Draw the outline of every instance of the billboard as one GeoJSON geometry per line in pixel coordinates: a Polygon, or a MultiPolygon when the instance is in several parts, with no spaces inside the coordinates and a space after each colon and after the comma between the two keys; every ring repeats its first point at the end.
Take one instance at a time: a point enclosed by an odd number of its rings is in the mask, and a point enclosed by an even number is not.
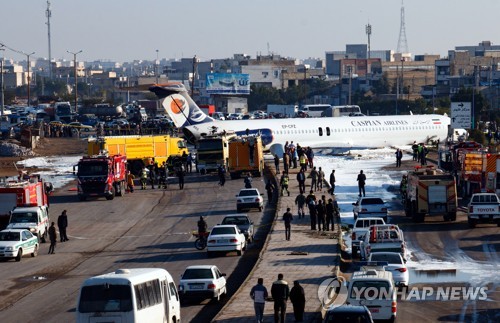
{"type": "Polygon", "coordinates": [[[471,129],[472,121],[472,111],[470,102],[451,102],[451,127],[454,129],[471,129]]]}
{"type": "Polygon", "coordinates": [[[207,74],[207,80],[206,85],[207,93],[212,94],[239,94],[250,95],[250,85],[249,74],[237,74],[215,73],[207,74]]]}

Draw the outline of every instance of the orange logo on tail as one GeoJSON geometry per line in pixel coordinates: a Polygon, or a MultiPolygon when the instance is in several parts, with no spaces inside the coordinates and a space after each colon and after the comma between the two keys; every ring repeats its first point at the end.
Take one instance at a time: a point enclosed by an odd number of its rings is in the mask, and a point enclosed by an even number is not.
{"type": "Polygon", "coordinates": [[[173,113],[175,114],[179,114],[184,110],[184,106],[185,102],[184,100],[176,98],[172,98],[172,100],[170,104],[170,108],[173,113]]]}

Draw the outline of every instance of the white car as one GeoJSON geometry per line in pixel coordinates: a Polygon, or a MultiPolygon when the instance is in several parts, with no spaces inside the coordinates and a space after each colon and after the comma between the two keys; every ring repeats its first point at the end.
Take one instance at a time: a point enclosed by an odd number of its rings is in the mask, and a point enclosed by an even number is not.
{"type": "Polygon", "coordinates": [[[352,203],[353,207],[353,213],[355,221],[359,216],[360,218],[367,217],[379,217],[383,218],[384,222],[387,223],[388,210],[387,206],[384,201],[380,198],[376,197],[359,197],[355,203],[352,203]]]}
{"type": "Polygon", "coordinates": [[[227,120],[242,120],[243,116],[243,114],[241,113],[230,113],[227,118],[227,120]]]}
{"type": "Polygon", "coordinates": [[[394,282],[396,286],[408,286],[409,282],[409,273],[406,266],[405,262],[402,257],[400,253],[396,252],[374,252],[370,254],[369,261],[379,262],[387,262],[388,266],[384,266],[384,270],[392,272],[394,282]]]}
{"type": "Polygon", "coordinates": [[[23,256],[26,255],[31,254],[32,257],[36,257],[39,249],[39,245],[37,236],[33,235],[29,230],[23,229],[8,229],[0,231],[0,258],[15,258],[16,261],[20,261],[23,256]]]}
{"type": "Polygon", "coordinates": [[[189,297],[208,298],[212,298],[219,301],[222,295],[226,295],[227,291],[225,273],[221,273],[217,267],[213,265],[196,265],[187,267],[181,277],[179,285],[179,294],[182,300],[189,297]]]}
{"type": "Polygon", "coordinates": [[[89,132],[94,130],[95,129],[91,126],[82,124],[83,123],[77,122],[72,122],[68,124],[69,127],[77,129],[81,131],[89,132]]]}
{"type": "Polygon", "coordinates": [[[216,252],[221,252],[236,251],[240,257],[246,248],[246,239],[244,234],[240,230],[237,225],[217,225],[212,228],[207,239],[207,254],[209,258],[216,252]]]}
{"type": "Polygon", "coordinates": [[[236,195],[237,200],[236,203],[237,212],[241,212],[244,209],[258,208],[261,212],[263,209],[263,198],[261,194],[258,189],[254,188],[250,188],[246,189],[241,189],[238,195],[236,195]]]}

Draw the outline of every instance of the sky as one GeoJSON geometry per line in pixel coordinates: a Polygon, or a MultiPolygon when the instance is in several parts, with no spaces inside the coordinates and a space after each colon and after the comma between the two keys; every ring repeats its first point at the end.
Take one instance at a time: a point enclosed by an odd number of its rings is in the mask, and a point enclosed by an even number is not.
{"type": "MultiPolygon", "coordinates": [[[[251,56],[273,54],[300,59],[325,57],[325,52],[345,50],[345,45],[367,43],[365,27],[368,22],[372,27],[371,50],[396,50],[400,31],[401,0],[253,0],[249,1],[233,0],[193,0],[187,1],[153,0],[50,0],[52,16],[50,21],[51,27],[52,59],[73,60],[73,55],[66,52],[83,52],[77,55],[79,60],[108,60],[121,62],[139,59],[154,60],[158,57],[170,59],[190,58],[195,55],[204,62],[214,58],[230,58],[236,53],[243,53],[251,56]]],[[[412,54],[438,54],[446,57],[447,51],[457,46],[476,45],[485,39],[500,45],[500,18],[500,0],[405,0],[404,4],[406,37],[409,50],[412,54]]],[[[48,33],[45,13],[47,6],[47,0],[1,0],[0,42],[15,50],[26,53],[34,53],[31,58],[48,58],[48,33]]],[[[26,56],[7,49],[4,56],[16,60],[24,60],[26,56]]]]}

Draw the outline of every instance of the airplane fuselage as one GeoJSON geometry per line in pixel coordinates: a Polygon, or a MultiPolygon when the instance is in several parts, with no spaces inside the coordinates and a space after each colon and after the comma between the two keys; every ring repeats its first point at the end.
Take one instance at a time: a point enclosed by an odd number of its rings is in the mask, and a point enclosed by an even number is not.
{"type": "Polygon", "coordinates": [[[236,132],[238,134],[252,133],[260,133],[264,144],[268,147],[277,144],[282,144],[289,140],[304,146],[308,146],[312,148],[376,148],[388,146],[396,146],[412,144],[414,141],[425,142],[429,139],[444,141],[447,137],[450,121],[449,117],[440,115],[400,115],[398,116],[369,116],[349,117],[270,119],[215,121],[185,127],[184,133],[191,133],[195,138],[199,138],[202,134],[210,133],[216,126],[216,131],[236,132]]]}

